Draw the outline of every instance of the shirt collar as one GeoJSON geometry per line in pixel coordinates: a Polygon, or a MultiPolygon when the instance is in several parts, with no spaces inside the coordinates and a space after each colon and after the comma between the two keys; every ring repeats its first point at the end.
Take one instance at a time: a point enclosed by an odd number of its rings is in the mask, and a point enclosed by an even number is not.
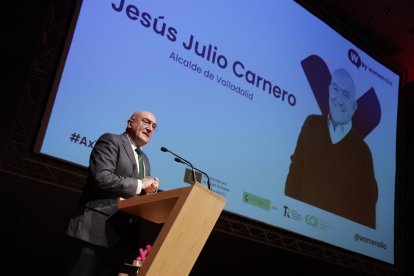
{"type": "Polygon", "coordinates": [[[350,120],[347,124],[343,125],[336,125],[335,129],[334,127],[329,114],[328,119],[328,126],[331,139],[332,143],[336,144],[337,143],[341,141],[350,131],[352,127],[352,120],[350,120]]]}
{"type": "Polygon", "coordinates": [[[128,133],[126,135],[134,151],[138,148],[141,150],[141,147],[136,146],[134,142],[131,137],[130,137],[128,133]]]}

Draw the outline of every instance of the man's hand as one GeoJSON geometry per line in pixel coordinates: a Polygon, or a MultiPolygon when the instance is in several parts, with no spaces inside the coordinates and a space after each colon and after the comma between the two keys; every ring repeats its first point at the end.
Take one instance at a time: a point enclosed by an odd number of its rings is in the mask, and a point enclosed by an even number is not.
{"type": "Polygon", "coordinates": [[[148,176],[143,179],[142,180],[142,187],[147,194],[156,193],[158,190],[159,183],[159,179],[157,178],[152,178],[148,176]]]}

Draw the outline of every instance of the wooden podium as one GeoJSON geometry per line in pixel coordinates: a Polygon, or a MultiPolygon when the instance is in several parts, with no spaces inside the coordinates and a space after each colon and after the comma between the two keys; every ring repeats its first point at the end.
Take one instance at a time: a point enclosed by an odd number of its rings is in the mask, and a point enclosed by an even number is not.
{"type": "Polygon", "coordinates": [[[128,199],[118,201],[118,208],[123,211],[156,223],[164,223],[164,224],[153,245],[150,252],[138,272],[138,275],[160,275],[164,276],[171,275],[188,275],[194,264],[224,207],[226,200],[208,189],[199,183],[196,183],[191,186],[128,199]]]}

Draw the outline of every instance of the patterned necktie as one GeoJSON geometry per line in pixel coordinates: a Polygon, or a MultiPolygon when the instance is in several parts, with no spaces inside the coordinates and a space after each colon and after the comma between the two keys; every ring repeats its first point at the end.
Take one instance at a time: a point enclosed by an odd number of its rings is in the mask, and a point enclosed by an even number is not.
{"type": "Polygon", "coordinates": [[[142,151],[140,148],[136,148],[135,151],[137,152],[138,156],[138,164],[139,168],[138,179],[143,179],[145,175],[144,168],[143,152],[142,151]]]}

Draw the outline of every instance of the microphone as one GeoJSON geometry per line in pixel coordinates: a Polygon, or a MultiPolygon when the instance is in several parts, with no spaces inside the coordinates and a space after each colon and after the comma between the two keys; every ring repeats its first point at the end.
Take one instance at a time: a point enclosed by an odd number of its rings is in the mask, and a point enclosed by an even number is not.
{"type": "Polygon", "coordinates": [[[204,172],[196,168],[195,167],[196,170],[203,174],[207,177],[207,185],[209,190],[213,190],[211,188],[210,179],[208,175],[206,175],[208,174],[204,172]]]}
{"type": "MultiPolygon", "coordinates": [[[[206,175],[208,174],[202,171],[197,168],[194,167],[194,171],[195,170],[203,174],[207,177],[207,185],[209,190],[211,190],[210,178],[208,177],[210,176],[206,175]]],[[[175,161],[179,163],[183,163],[188,165],[190,165],[186,163],[182,160],[176,157],[175,160],[175,161]]]]}
{"type": "Polygon", "coordinates": [[[192,171],[192,174],[193,182],[197,182],[196,176],[195,173],[195,169],[191,162],[188,161],[171,151],[164,147],[161,147],[161,151],[166,152],[168,152],[176,156],[176,162],[184,163],[185,164],[191,167],[192,171]],[[177,161],[178,160],[180,161],[177,161]]]}

